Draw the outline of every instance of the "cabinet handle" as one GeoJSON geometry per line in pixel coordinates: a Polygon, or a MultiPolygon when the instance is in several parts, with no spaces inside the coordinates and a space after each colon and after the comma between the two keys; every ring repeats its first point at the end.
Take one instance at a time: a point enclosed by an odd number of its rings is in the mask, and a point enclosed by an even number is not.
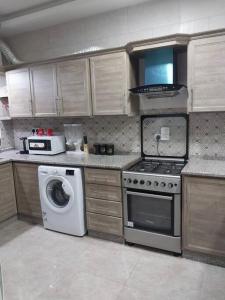
{"type": "Polygon", "coordinates": [[[60,106],[60,112],[62,115],[64,111],[63,108],[63,98],[61,98],[60,100],[59,98],[60,106]]]}
{"type": "Polygon", "coordinates": [[[193,93],[193,88],[191,88],[190,91],[190,97],[191,99],[190,100],[189,109],[192,113],[193,111],[193,98],[194,100],[193,93]]]}
{"type": "Polygon", "coordinates": [[[30,111],[33,116],[33,106],[32,99],[30,99],[29,103],[30,101],[30,111]]]}
{"type": "Polygon", "coordinates": [[[57,98],[56,99],[56,107],[58,115],[61,115],[63,112],[63,99],[57,98]]]}
{"type": "Polygon", "coordinates": [[[59,106],[58,104],[59,98],[57,98],[55,99],[56,103],[56,110],[58,115],[60,115],[59,106]]]}
{"type": "Polygon", "coordinates": [[[191,88],[191,110],[193,113],[193,88],[191,88]]]}

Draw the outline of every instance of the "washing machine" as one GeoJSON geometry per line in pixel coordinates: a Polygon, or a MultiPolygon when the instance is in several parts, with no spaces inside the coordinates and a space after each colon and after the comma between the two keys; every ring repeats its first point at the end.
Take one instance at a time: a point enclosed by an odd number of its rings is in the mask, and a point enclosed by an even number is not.
{"type": "Polygon", "coordinates": [[[48,229],[72,235],[81,236],[85,235],[86,231],[85,221],[84,198],[82,178],[82,170],[79,168],[73,168],[49,166],[40,166],[38,169],[39,186],[43,223],[45,228],[48,229]]]}

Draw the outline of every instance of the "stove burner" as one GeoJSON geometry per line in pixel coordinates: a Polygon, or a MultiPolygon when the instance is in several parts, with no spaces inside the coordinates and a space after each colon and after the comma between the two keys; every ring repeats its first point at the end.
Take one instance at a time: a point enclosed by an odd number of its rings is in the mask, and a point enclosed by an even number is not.
{"type": "Polygon", "coordinates": [[[129,169],[129,171],[131,171],[141,173],[160,174],[176,175],[180,175],[181,171],[184,166],[184,163],[182,163],[174,161],[155,161],[151,160],[153,161],[142,161],[138,163],[129,169]]]}

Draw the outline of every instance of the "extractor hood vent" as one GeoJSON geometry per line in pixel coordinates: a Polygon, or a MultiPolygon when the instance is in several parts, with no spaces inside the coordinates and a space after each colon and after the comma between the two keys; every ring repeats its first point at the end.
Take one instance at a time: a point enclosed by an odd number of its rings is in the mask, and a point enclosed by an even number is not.
{"type": "Polygon", "coordinates": [[[153,98],[157,98],[172,97],[176,96],[180,93],[187,88],[183,85],[175,84],[157,84],[155,85],[145,85],[130,89],[130,92],[134,94],[139,95],[145,96],[145,97],[150,99],[153,98]]]}
{"type": "Polygon", "coordinates": [[[16,57],[9,47],[4,41],[0,39],[0,54],[2,53],[6,59],[8,63],[13,64],[19,64],[24,63],[16,57]]]}

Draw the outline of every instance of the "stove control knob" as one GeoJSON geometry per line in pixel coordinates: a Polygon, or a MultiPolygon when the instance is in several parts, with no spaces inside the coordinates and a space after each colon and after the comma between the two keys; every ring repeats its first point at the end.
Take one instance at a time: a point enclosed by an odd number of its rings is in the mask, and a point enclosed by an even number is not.
{"type": "Polygon", "coordinates": [[[155,185],[157,187],[159,184],[156,180],[154,183],[154,187],[155,185]]]}
{"type": "Polygon", "coordinates": [[[166,183],[165,182],[161,182],[160,186],[163,187],[167,186],[166,185],[166,183]]]}
{"type": "Polygon", "coordinates": [[[135,178],[133,181],[133,184],[137,184],[138,182],[137,178],[136,180],[135,178]]]}
{"type": "Polygon", "coordinates": [[[148,186],[150,186],[151,185],[151,181],[147,181],[146,184],[148,186]]]}
{"type": "Polygon", "coordinates": [[[143,185],[145,184],[145,181],[144,180],[140,180],[140,184],[143,185]]]}
{"type": "Polygon", "coordinates": [[[128,178],[127,181],[129,183],[133,182],[132,181],[131,178],[128,178]]]}
{"type": "Polygon", "coordinates": [[[169,183],[168,186],[169,188],[173,188],[173,184],[171,183],[169,183]]]}

